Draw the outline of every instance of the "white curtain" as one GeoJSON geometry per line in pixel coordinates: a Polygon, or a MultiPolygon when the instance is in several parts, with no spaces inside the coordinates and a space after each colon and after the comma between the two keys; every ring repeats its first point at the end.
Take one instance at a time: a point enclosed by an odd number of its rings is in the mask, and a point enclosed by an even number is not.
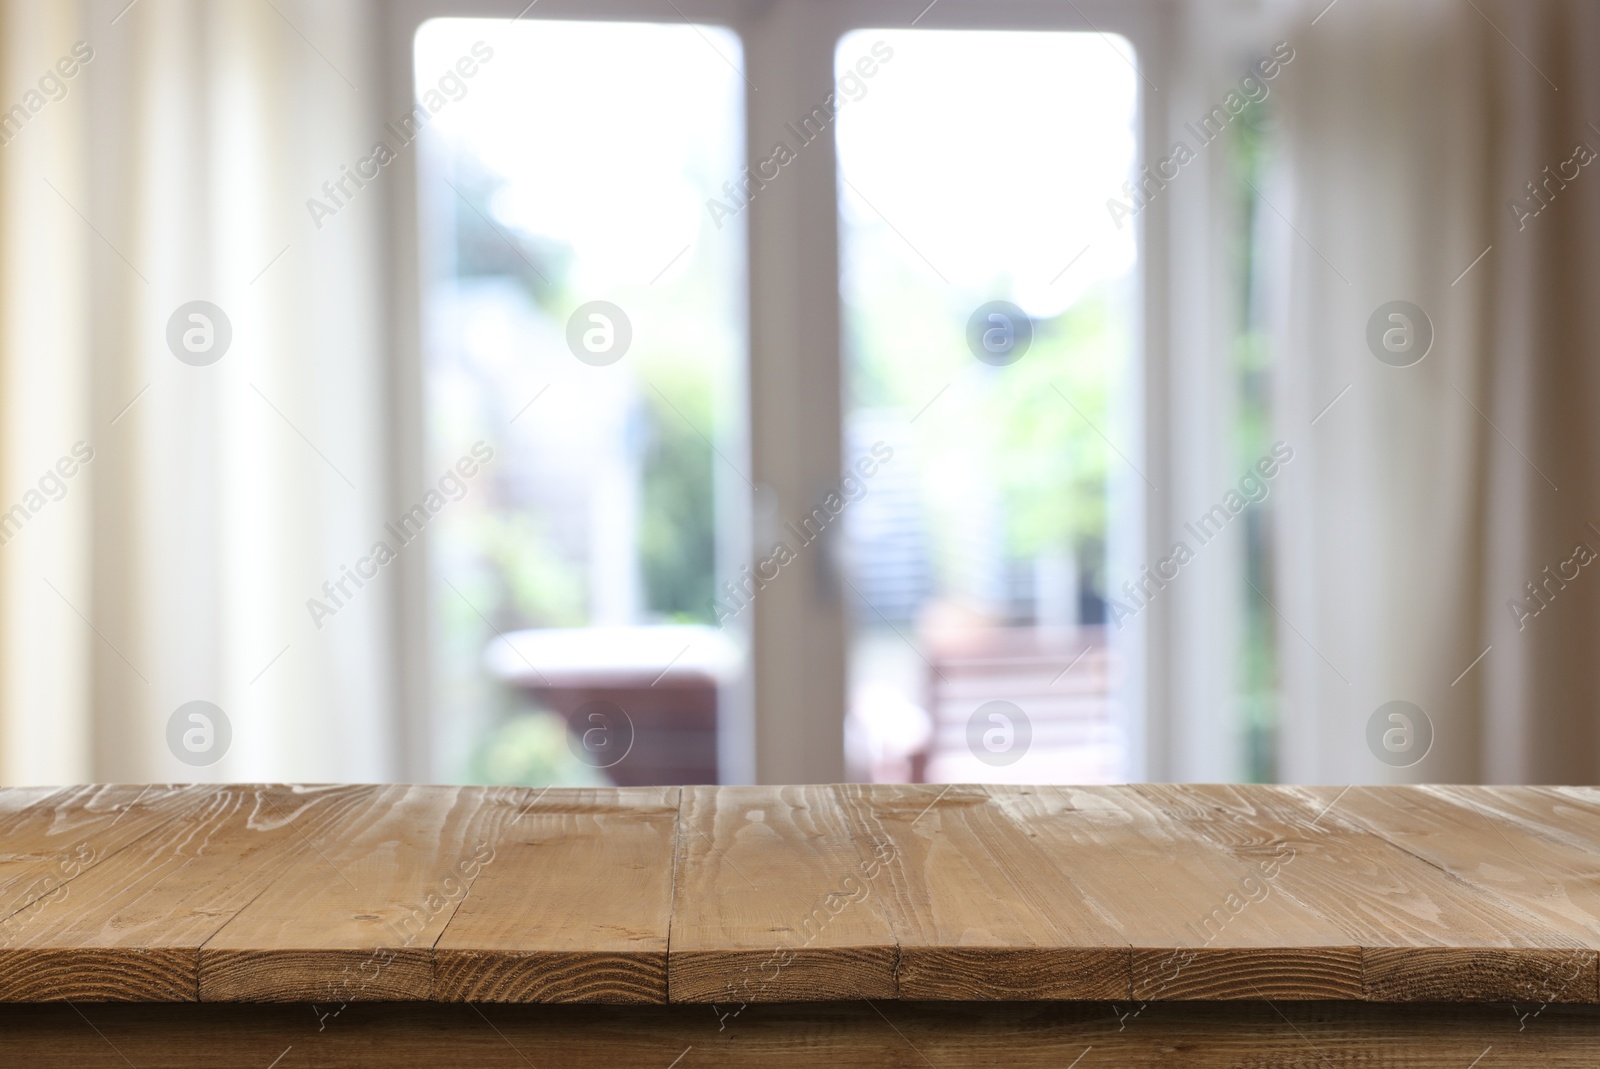
{"type": "Polygon", "coordinates": [[[383,126],[373,12],[365,3],[322,0],[151,0],[48,4],[11,0],[0,6],[0,109],[20,104],[25,119],[0,149],[0,511],[21,504],[0,550],[0,780],[9,783],[169,780],[376,780],[396,775],[394,590],[373,582],[319,630],[304,604],[368,546],[386,518],[388,402],[382,275],[386,191],[373,182],[319,229],[304,204],[370,148],[383,126]],[[182,763],[168,745],[168,720],[181,704],[214,702],[232,726],[228,751],[212,764],[182,763]],[[173,313],[190,301],[212,302],[231,324],[231,344],[205,367],[180,360],[167,341],[173,313]],[[78,445],[93,456],[57,485],[47,474],[78,445]]]}
{"type": "Polygon", "coordinates": [[[1280,307],[1278,432],[1297,452],[1278,509],[1279,642],[1283,667],[1282,774],[1289,781],[1594,782],[1600,771],[1600,677],[1593,651],[1600,631],[1600,568],[1573,563],[1579,543],[1600,551],[1600,366],[1594,348],[1600,321],[1600,163],[1569,165],[1577,145],[1600,143],[1600,6],[1575,0],[1342,0],[1330,8],[1319,0],[1298,6],[1284,28],[1298,55],[1280,82],[1281,180],[1264,193],[1288,221],[1280,226],[1285,268],[1274,280],[1280,307]],[[1367,323],[1378,306],[1399,299],[1418,305],[1433,323],[1433,348],[1413,367],[1389,367],[1368,350],[1367,323]],[[1394,699],[1415,703],[1433,725],[1432,750],[1422,761],[1402,768],[1375,759],[1365,729],[1376,708],[1394,699]],[[1543,211],[1523,218],[1511,203],[1538,206],[1527,183],[1546,183],[1547,167],[1567,177],[1542,187],[1543,211]],[[1525,584],[1546,582],[1546,565],[1564,576],[1535,601],[1525,584]],[[1511,603],[1542,610],[1525,617],[1511,603]]]}

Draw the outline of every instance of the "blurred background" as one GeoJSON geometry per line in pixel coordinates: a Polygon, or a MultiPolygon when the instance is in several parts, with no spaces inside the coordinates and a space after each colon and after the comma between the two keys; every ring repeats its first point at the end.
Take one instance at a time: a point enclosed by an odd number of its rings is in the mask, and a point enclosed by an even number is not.
{"type": "Polygon", "coordinates": [[[908,0],[112,0],[0,1],[0,781],[343,780],[554,784],[752,782],[1594,782],[1600,774],[1600,582],[1587,566],[1600,556],[1600,310],[1600,4],[1575,0],[908,0]]]}

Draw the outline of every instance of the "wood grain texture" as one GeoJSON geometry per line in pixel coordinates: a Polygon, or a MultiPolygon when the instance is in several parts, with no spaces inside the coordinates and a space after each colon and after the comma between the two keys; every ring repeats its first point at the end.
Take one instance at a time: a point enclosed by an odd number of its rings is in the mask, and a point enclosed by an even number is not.
{"type": "Polygon", "coordinates": [[[1600,858],[1593,847],[1578,846],[1538,825],[1519,822],[1477,802],[1472,791],[1462,789],[1374,787],[1346,791],[1328,818],[1359,825],[1412,855],[1505,904],[1506,912],[1537,917],[1549,925],[1566,945],[1505,952],[1455,947],[1444,953],[1472,965],[1461,969],[1427,967],[1429,953],[1414,947],[1373,948],[1366,951],[1369,997],[1382,1000],[1499,999],[1508,995],[1531,1003],[1600,1001],[1600,957],[1594,949],[1600,936],[1600,858]],[[1453,993],[1443,978],[1459,973],[1453,993]]]}
{"type": "Polygon", "coordinates": [[[539,793],[508,821],[494,844],[494,863],[485,866],[435,945],[434,999],[443,1001],[661,1003],[667,998],[667,961],[679,788],[614,788],[539,793]]]}
{"type": "Polygon", "coordinates": [[[1436,792],[1471,799],[1478,805],[1489,808],[1557,833],[1567,835],[1579,843],[1593,843],[1600,834],[1595,822],[1600,819],[1600,788],[1589,786],[1441,786],[1431,788],[1436,792]]]}
{"type": "Polygon", "coordinates": [[[1345,934],[1271,891],[1286,856],[1269,847],[1249,856],[1237,856],[1199,835],[1134,788],[1021,788],[995,792],[1011,818],[1036,840],[1077,889],[1089,909],[1108,919],[1131,947],[1130,997],[1147,1000],[1271,998],[1361,998],[1359,950],[1345,934]]]}
{"type": "MultiPolygon", "coordinates": [[[[0,1001],[45,1001],[59,999],[163,1001],[196,999],[199,947],[272,879],[271,865],[282,863],[302,848],[285,826],[261,826],[271,800],[290,806],[292,791],[281,787],[226,787],[206,790],[179,819],[169,819],[115,853],[106,863],[90,867],[13,917],[26,934],[25,946],[13,940],[0,947],[0,1001]]],[[[339,788],[346,795],[357,789],[339,788]]]]}
{"type": "Polygon", "coordinates": [[[1141,1010],[1102,1003],[856,1003],[761,1005],[721,1022],[708,1006],[680,1005],[656,1007],[355,1004],[324,1018],[308,1007],[235,1004],[0,1006],[6,1065],[38,1069],[136,1066],[140,1069],[213,1069],[217,1066],[340,1069],[527,1069],[531,1066],[571,1069],[816,1069],[994,1069],[1380,1069],[1456,1069],[1537,1066],[1541,1069],[1592,1069],[1600,1042],[1600,1009],[1552,1006],[1537,1016],[1506,1006],[1379,1005],[1342,1002],[1151,1003],[1141,1010]]]}
{"type": "MultiPolygon", "coordinates": [[[[44,792],[31,789],[0,792],[0,996],[0,1001],[40,1001],[77,998],[110,999],[192,1000],[195,996],[195,962],[156,938],[154,944],[136,936],[118,945],[90,946],[83,939],[95,926],[93,915],[106,901],[105,888],[125,889],[150,874],[149,857],[164,857],[174,842],[187,841],[216,814],[218,790],[209,787],[149,785],[143,786],[87,786],[44,792]]],[[[171,908],[155,909],[159,931],[171,930],[171,908]]]]}
{"type": "Polygon", "coordinates": [[[266,826],[287,825],[310,848],[289,858],[275,878],[201,947],[199,962],[199,997],[208,1001],[328,1001],[431,998],[433,977],[432,947],[484,866],[492,862],[499,827],[516,815],[528,792],[447,787],[387,786],[366,788],[333,802],[307,799],[304,804],[275,808],[266,826]]]}
{"type": "Polygon", "coordinates": [[[574,789],[244,785],[0,789],[0,1002],[354,1001],[696,1003],[725,1029],[761,1004],[826,1000],[1131,1000],[1140,1016],[1156,1003],[1233,1000],[1512,1001],[1527,1005],[1600,1002],[1600,791],[1588,788],[1458,788],[821,786],[574,789]]]}
{"type": "Polygon", "coordinates": [[[860,891],[891,845],[863,842],[844,815],[837,788],[828,786],[685,788],[680,805],[676,883],[668,962],[668,991],[671,1001],[739,1004],[848,998],[894,998],[896,939],[881,901],[860,891]]]}
{"type": "Polygon", "coordinates": [[[902,999],[1113,999],[1129,997],[1129,946],[1116,926],[1093,910],[1054,858],[995,802],[993,789],[972,786],[934,787],[845,786],[837,792],[846,818],[859,839],[873,846],[876,863],[860,875],[859,894],[882,902],[898,943],[897,994],[902,999]]]}
{"type": "MultiPolygon", "coordinates": [[[[1439,998],[1466,1001],[1512,1001],[1526,996],[1528,977],[1549,972],[1553,956],[1571,965],[1573,950],[1581,945],[1571,932],[1497,897],[1404,850],[1341,813],[1340,807],[1354,790],[1147,785],[1134,788],[1180,820],[1198,836],[1212,840],[1242,858],[1259,857],[1264,850],[1288,847],[1293,857],[1274,880],[1276,890],[1362,949],[1363,998],[1387,1000],[1439,998]]],[[[1490,851],[1492,834],[1485,830],[1480,848],[1490,851]]]]}
{"type": "Polygon", "coordinates": [[[22,938],[33,913],[54,901],[68,882],[169,821],[175,820],[206,801],[214,789],[206,787],[161,785],[125,786],[92,785],[48,791],[36,788],[9,788],[0,790],[0,944],[11,944],[22,938]]]}

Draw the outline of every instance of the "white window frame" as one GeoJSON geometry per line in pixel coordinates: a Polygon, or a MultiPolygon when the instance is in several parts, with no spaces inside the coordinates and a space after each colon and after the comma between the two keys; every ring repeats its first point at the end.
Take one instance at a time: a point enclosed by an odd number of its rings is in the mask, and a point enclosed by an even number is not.
{"type": "MultiPolygon", "coordinates": [[[[422,22],[437,17],[688,22],[726,26],[741,37],[747,78],[756,88],[746,92],[747,155],[752,159],[795,116],[808,113],[833,91],[835,46],[844,33],[865,28],[1041,30],[1116,33],[1134,43],[1141,72],[1140,155],[1148,161],[1166,154],[1187,100],[1198,115],[1206,92],[1170,61],[1188,30],[1183,8],[1155,0],[936,0],[633,0],[395,0],[382,6],[383,112],[398,115],[413,106],[413,39],[422,22]]],[[[753,200],[747,212],[749,281],[746,449],[742,460],[756,485],[771,489],[782,514],[797,514],[836,479],[842,459],[843,385],[835,149],[825,137],[784,170],[784,180],[753,200]]],[[[1185,301],[1214,306],[1202,285],[1184,284],[1173,268],[1183,259],[1185,280],[1209,276],[1212,250],[1173,248],[1169,204],[1204,204],[1203,178],[1180,196],[1158,198],[1139,215],[1139,335],[1127,401],[1125,452],[1144,477],[1127,476],[1117,483],[1109,575],[1131,578],[1165,539],[1146,532],[1175,530],[1187,503],[1174,484],[1205,485],[1195,467],[1226,472],[1225,458],[1194,453],[1193,442],[1226,443],[1216,424],[1229,409],[1202,406],[1218,396],[1219,374],[1209,360],[1185,374],[1171,354],[1197,339],[1175,333],[1168,310],[1185,301]]],[[[849,635],[844,602],[825,555],[809,555],[793,581],[773,586],[754,602],[750,692],[721,727],[723,781],[766,783],[834,782],[844,779],[843,735],[849,635]]],[[[1122,663],[1120,705],[1129,710],[1130,779],[1228,779],[1223,718],[1229,685],[1187,635],[1206,591],[1157,600],[1116,638],[1122,663]]],[[[425,483],[416,156],[407,153],[393,167],[390,205],[391,413],[394,502],[415,500],[425,483]]],[[[427,780],[431,707],[427,561],[404,557],[394,641],[398,648],[402,775],[427,780]]],[[[1199,622],[1199,634],[1215,627],[1215,618],[1199,622]]]]}

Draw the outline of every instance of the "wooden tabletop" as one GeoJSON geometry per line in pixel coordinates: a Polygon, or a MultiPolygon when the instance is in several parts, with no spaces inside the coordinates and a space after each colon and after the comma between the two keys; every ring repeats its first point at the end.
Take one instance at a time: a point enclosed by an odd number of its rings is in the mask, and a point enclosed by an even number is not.
{"type": "Polygon", "coordinates": [[[714,1003],[731,1015],[749,1003],[824,1000],[1299,1000],[1600,1002],[1600,790],[1590,788],[1161,786],[1090,787],[851,786],[589,789],[240,785],[0,789],[0,1001],[346,1001],[714,1003]]]}

